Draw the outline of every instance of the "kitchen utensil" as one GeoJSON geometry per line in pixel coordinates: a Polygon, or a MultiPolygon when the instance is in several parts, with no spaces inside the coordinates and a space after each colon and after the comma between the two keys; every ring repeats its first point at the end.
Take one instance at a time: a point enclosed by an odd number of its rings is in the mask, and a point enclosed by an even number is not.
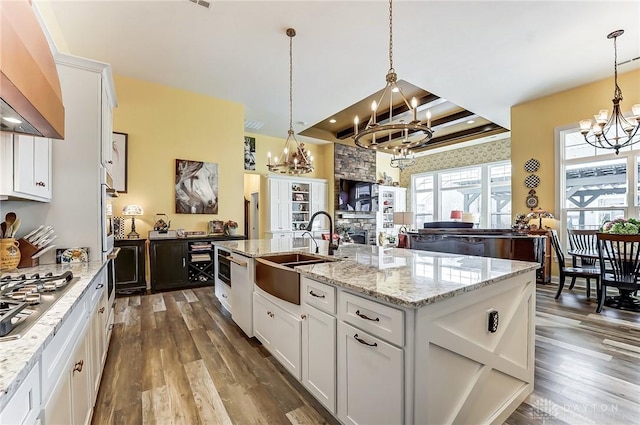
{"type": "Polygon", "coordinates": [[[37,245],[44,240],[49,237],[54,233],[54,229],[50,226],[48,226],[49,230],[47,232],[40,234],[33,242],[32,240],[32,244],[37,245]]]}
{"type": "Polygon", "coordinates": [[[56,245],[48,245],[47,247],[42,249],[30,257],[33,259],[39,258],[41,256],[45,253],[54,248],[55,248],[56,245]]]}
{"type": "Polygon", "coordinates": [[[7,228],[11,226],[15,221],[17,217],[16,213],[14,212],[10,212],[6,214],[5,218],[5,222],[7,226],[7,228]]]}
{"type": "Polygon", "coordinates": [[[37,229],[35,229],[27,234],[28,235],[24,236],[24,239],[30,241],[30,238],[34,235],[39,231],[43,229],[44,227],[44,225],[40,225],[37,229]]]}
{"type": "Polygon", "coordinates": [[[50,226],[42,227],[41,225],[41,229],[36,232],[27,239],[29,242],[33,243],[41,236],[45,233],[52,229],[52,227],[50,226]]]}
{"type": "Polygon", "coordinates": [[[40,248],[43,248],[50,244],[50,243],[58,237],[57,235],[53,235],[53,236],[42,241],[37,245],[39,249],[40,248]]]}
{"type": "Polygon", "coordinates": [[[7,226],[6,222],[4,222],[4,221],[0,224],[0,229],[1,229],[3,236],[2,235],[3,239],[5,234],[6,236],[7,226]]]}
{"type": "Polygon", "coordinates": [[[19,218],[17,218],[14,222],[12,227],[13,227],[11,234],[9,237],[14,238],[17,232],[20,227],[21,223],[21,219],[19,218]]]}

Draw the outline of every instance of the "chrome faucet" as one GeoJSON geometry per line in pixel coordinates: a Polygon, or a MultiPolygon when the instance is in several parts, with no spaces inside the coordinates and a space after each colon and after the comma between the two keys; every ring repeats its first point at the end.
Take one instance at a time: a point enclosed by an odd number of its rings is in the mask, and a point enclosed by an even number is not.
{"type": "Polygon", "coordinates": [[[311,217],[307,226],[306,230],[311,231],[313,222],[316,216],[321,214],[327,216],[329,220],[329,227],[330,227],[328,251],[328,255],[333,255],[335,249],[338,249],[338,245],[333,243],[333,225],[331,215],[325,211],[316,211],[311,217]]]}
{"type": "Polygon", "coordinates": [[[304,231],[301,236],[304,237],[305,234],[307,234],[309,235],[311,240],[314,242],[315,246],[315,252],[316,254],[319,253],[319,248],[317,242],[311,233],[312,232],[306,231],[304,231]]]}

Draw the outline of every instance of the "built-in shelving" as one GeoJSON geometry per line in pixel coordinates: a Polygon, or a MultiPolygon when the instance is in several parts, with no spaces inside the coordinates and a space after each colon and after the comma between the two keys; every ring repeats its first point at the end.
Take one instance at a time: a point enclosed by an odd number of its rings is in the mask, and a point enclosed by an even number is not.
{"type": "Polygon", "coordinates": [[[213,245],[210,241],[206,241],[194,241],[188,243],[188,278],[189,282],[198,283],[213,283],[215,279],[214,258],[214,250],[213,245]]]}

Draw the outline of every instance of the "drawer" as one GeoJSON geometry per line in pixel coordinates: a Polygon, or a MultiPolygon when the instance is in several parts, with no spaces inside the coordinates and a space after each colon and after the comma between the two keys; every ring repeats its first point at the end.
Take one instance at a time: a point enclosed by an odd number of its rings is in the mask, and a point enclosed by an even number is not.
{"type": "Polygon", "coordinates": [[[302,277],[303,292],[302,297],[303,302],[316,307],[321,310],[333,315],[336,315],[336,288],[332,286],[304,277],[302,277]]]}
{"type": "Polygon", "coordinates": [[[40,398],[40,366],[37,362],[0,414],[0,424],[30,424],[35,423],[40,412],[41,399],[40,398]]]}
{"type": "Polygon", "coordinates": [[[220,283],[216,283],[215,288],[215,292],[216,296],[222,305],[227,311],[231,313],[231,288],[227,285],[221,282],[220,283]]]}
{"type": "Polygon", "coordinates": [[[339,319],[389,342],[398,346],[404,346],[404,313],[402,310],[389,306],[342,291],[339,291],[338,300],[339,319]]]}

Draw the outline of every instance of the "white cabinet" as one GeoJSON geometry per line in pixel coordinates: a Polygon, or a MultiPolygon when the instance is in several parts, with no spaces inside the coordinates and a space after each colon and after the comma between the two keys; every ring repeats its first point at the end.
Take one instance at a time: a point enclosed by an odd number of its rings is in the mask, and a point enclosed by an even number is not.
{"type": "Polygon", "coordinates": [[[301,318],[297,317],[281,308],[255,291],[253,294],[253,308],[254,312],[253,321],[254,334],[279,362],[297,379],[301,380],[301,318]]]}
{"type": "Polygon", "coordinates": [[[346,323],[338,322],[338,417],[344,424],[403,424],[403,381],[403,350],[385,342],[381,339],[373,336],[346,323]]]}
{"type": "Polygon", "coordinates": [[[40,366],[37,362],[33,367],[31,371],[20,385],[6,407],[0,413],[0,424],[15,424],[13,423],[28,425],[35,424],[38,419],[40,411],[40,366]]]}
{"type": "Polygon", "coordinates": [[[112,118],[113,112],[112,110],[114,102],[112,98],[110,87],[108,84],[102,84],[101,93],[101,145],[101,162],[110,174],[112,174],[113,158],[113,135],[112,131],[113,125],[112,118]]]}
{"type": "MultiPolygon", "coordinates": [[[[263,188],[266,198],[263,202],[268,206],[266,226],[265,231],[266,237],[276,238],[281,236],[286,237],[292,237],[292,231],[300,231],[305,230],[313,213],[321,210],[326,212],[328,203],[327,194],[327,183],[325,179],[296,178],[277,176],[266,176],[263,180],[263,188]]],[[[317,231],[329,229],[327,217],[320,216],[313,222],[313,229],[317,231]]]]}
{"type": "Polygon", "coordinates": [[[252,298],[254,279],[254,268],[253,259],[234,253],[231,256],[231,306],[232,318],[248,337],[253,337],[253,321],[252,298]]]}
{"type": "Polygon", "coordinates": [[[215,294],[221,304],[227,311],[232,312],[232,304],[231,306],[232,298],[232,294],[231,287],[224,282],[217,280],[215,286],[215,294]]]}
{"type": "Polygon", "coordinates": [[[336,318],[307,304],[304,306],[305,316],[302,329],[302,382],[306,389],[320,401],[332,414],[336,414],[336,318]]]}
{"type": "Polygon", "coordinates": [[[277,179],[269,179],[269,198],[270,202],[268,211],[270,228],[271,231],[286,231],[291,230],[290,210],[291,206],[289,186],[289,182],[287,180],[277,179]]]}
{"type": "Polygon", "coordinates": [[[398,226],[394,225],[393,214],[395,212],[402,212],[406,211],[406,188],[379,185],[378,194],[378,202],[379,208],[376,217],[377,218],[376,227],[377,235],[381,232],[388,234],[396,235],[398,226]]]}
{"type": "Polygon", "coordinates": [[[1,143],[0,156],[2,163],[2,168],[0,180],[0,196],[18,199],[33,200],[47,202],[51,200],[52,150],[51,139],[19,134],[3,134],[1,143]]]}

